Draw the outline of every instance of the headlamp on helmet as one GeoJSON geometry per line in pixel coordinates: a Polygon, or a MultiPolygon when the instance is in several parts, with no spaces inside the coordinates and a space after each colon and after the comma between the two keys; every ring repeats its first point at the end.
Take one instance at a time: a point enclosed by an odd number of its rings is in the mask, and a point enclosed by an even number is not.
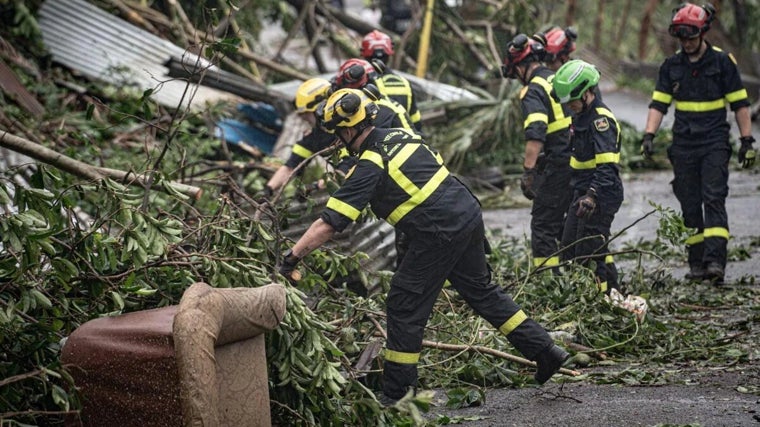
{"type": "Polygon", "coordinates": [[[335,79],[336,85],[340,88],[360,89],[376,77],[376,69],[366,60],[353,58],[346,61],[340,67],[335,79]]]}
{"type": "Polygon", "coordinates": [[[674,37],[684,39],[697,38],[709,30],[715,14],[715,8],[709,3],[702,6],[698,6],[690,3],[685,3],[673,10],[673,15],[669,29],[669,34],[674,37]]]}
{"type": "Polygon", "coordinates": [[[337,91],[330,96],[324,105],[322,116],[322,126],[329,131],[333,131],[339,127],[350,128],[357,128],[362,129],[370,125],[378,114],[379,108],[364,92],[360,90],[344,88],[337,91]]]}
{"type": "Polygon", "coordinates": [[[507,50],[501,70],[503,78],[509,78],[513,79],[517,77],[515,68],[518,64],[543,60],[544,50],[543,45],[539,42],[530,38],[526,35],[521,33],[515,36],[507,45],[507,50]]]}

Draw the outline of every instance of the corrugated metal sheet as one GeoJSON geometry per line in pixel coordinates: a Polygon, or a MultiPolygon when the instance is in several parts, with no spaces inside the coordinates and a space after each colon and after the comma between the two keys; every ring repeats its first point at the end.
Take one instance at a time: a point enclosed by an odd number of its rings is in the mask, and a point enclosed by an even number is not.
{"type": "Polygon", "coordinates": [[[90,78],[101,80],[120,86],[133,86],[140,90],[155,89],[152,97],[156,102],[169,107],[186,106],[189,95],[194,91],[193,106],[201,107],[208,102],[216,102],[227,99],[240,102],[238,96],[206,87],[190,84],[191,92],[183,96],[187,88],[187,82],[168,78],[168,69],[164,65],[171,57],[182,58],[186,61],[199,61],[205,66],[211,66],[208,62],[184,49],[141,29],[82,0],[46,0],[39,11],[39,22],[44,42],[55,61],[90,78]]]}
{"type": "MultiPolygon", "coordinates": [[[[425,100],[442,101],[448,102],[466,99],[480,99],[480,96],[466,89],[459,87],[418,77],[414,75],[395,70],[393,72],[407,78],[414,87],[414,89],[422,92],[421,98],[425,100]]],[[[267,86],[273,90],[294,96],[297,89],[303,81],[297,80],[293,80],[267,86]]],[[[314,77],[321,77],[329,80],[335,76],[335,72],[318,75],[314,77]]]]}

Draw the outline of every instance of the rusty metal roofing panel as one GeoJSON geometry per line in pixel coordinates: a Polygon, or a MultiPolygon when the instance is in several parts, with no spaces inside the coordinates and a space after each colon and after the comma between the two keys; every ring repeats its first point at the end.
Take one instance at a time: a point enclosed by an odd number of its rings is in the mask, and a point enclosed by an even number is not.
{"type": "MultiPolygon", "coordinates": [[[[173,56],[214,68],[209,62],[186,50],[137,27],[82,0],[45,0],[39,12],[39,22],[45,44],[53,56],[53,60],[90,78],[104,81],[119,86],[132,86],[141,91],[154,88],[152,99],[167,107],[178,107],[181,102],[186,106],[188,94],[184,95],[188,86],[186,81],[168,78],[168,69],[164,64],[173,56]]],[[[240,98],[225,92],[206,87],[190,84],[189,90],[195,91],[193,106],[202,107],[207,103],[228,100],[239,102],[240,98]]]]}

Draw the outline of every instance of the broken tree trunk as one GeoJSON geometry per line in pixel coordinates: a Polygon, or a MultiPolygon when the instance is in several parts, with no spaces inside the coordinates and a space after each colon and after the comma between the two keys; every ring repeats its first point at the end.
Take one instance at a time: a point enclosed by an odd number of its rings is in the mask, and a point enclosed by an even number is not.
{"type": "MultiPolygon", "coordinates": [[[[77,176],[95,181],[99,181],[107,177],[131,185],[147,188],[148,173],[140,174],[93,166],[64,155],[53,150],[7,132],[1,132],[0,137],[0,146],[25,155],[77,176]]],[[[167,192],[178,192],[194,199],[199,199],[203,189],[178,182],[166,182],[157,189],[167,192]]]]}

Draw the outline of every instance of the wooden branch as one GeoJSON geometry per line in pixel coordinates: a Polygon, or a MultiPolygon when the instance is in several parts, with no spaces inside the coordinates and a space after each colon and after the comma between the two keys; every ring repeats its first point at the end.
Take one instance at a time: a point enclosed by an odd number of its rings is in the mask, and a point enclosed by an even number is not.
{"type": "MultiPolygon", "coordinates": [[[[145,188],[148,174],[137,175],[132,172],[128,172],[100,167],[96,167],[69,157],[31,141],[3,131],[0,135],[0,146],[25,155],[77,176],[95,181],[100,181],[107,177],[113,179],[123,181],[128,184],[145,188]]],[[[165,182],[164,185],[175,191],[189,196],[195,199],[200,198],[202,192],[200,188],[177,182],[165,182]]],[[[169,192],[169,188],[162,188],[164,192],[169,192]]]]}
{"type": "Polygon", "coordinates": [[[462,29],[454,22],[447,16],[443,16],[443,19],[446,24],[462,41],[468,49],[472,54],[484,68],[488,70],[493,68],[493,63],[489,62],[488,60],[473,43],[466,35],[462,29]]]}
{"type": "MultiPolygon", "coordinates": [[[[434,348],[439,350],[456,352],[469,351],[487,354],[505,359],[528,366],[536,367],[536,363],[521,357],[497,350],[482,346],[476,345],[475,346],[469,345],[450,344],[435,342],[427,340],[423,340],[422,345],[423,347],[434,348]]],[[[577,371],[564,368],[560,368],[558,372],[570,376],[577,376],[582,374],[577,371]]]]}

